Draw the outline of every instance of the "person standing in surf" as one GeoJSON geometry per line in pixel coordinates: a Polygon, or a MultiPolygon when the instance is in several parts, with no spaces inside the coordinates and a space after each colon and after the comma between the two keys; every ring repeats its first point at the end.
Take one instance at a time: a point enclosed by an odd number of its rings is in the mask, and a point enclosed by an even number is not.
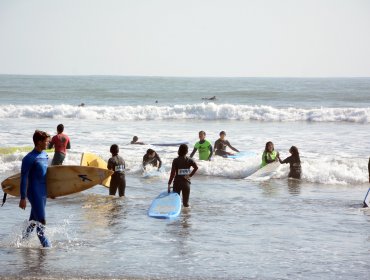
{"type": "Polygon", "coordinates": [[[210,160],[213,152],[211,143],[207,140],[205,139],[206,135],[206,132],[202,131],[200,131],[199,134],[199,139],[200,139],[194,146],[194,148],[191,154],[190,153],[190,158],[192,158],[197,150],[199,150],[199,159],[202,160],[210,160]]]}
{"type": "Polygon", "coordinates": [[[158,171],[161,168],[162,162],[160,158],[156,152],[152,149],[148,149],[146,153],[143,157],[143,169],[146,170],[146,165],[151,165],[155,167],[158,167],[158,171]]]}
{"type": "Polygon", "coordinates": [[[51,166],[52,165],[62,165],[66,155],[66,150],[71,148],[70,141],[69,137],[65,134],[63,133],[64,131],[64,125],[60,123],[57,127],[57,135],[54,136],[51,140],[49,144],[48,149],[55,147],[54,157],[53,158],[51,166]]]}
{"type": "Polygon", "coordinates": [[[172,165],[170,176],[168,183],[168,192],[170,192],[172,181],[174,182],[173,187],[173,191],[180,195],[182,192],[182,198],[184,207],[189,207],[190,187],[191,182],[190,179],[196,172],[198,169],[198,167],[194,160],[186,156],[188,152],[188,146],[185,144],[181,144],[178,150],[178,157],[173,160],[172,165]],[[192,170],[189,168],[192,167],[192,170]]]}
{"type": "Polygon", "coordinates": [[[220,135],[220,138],[217,140],[216,141],[214,145],[215,155],[225,157],[228,155],[232,155],[232,153],[227,152],[226,149],[228,147],[234,151],[237,152],[239,152],[239,150],[238,150],[232,146],[231,145],[229,141],[225,139],[226,135],[226,133],[225,131],[221,131],[219,135],[220,135]]]}
{"type": "Polygon", "coordinates": [[[288,175],[289,178],[301,179],[301,164],[299,152],[297,147],[293,146],[289,149],[289,153],[292,155],[287,158],[283,160],[281,160],[279,154],[277,156],[278,159],[281,164],[285,164],[289,163],[290,165],[290,171],[288,175]]]}
{"type": "Polygon", "coordinates": [[[31,211],[29,219],[29,224],[27,228],[23,233],[22,239],[24,240],[28,239],[36,226],[36,232],[42,246],[45,247],[51,247],[51,244],[45,234],[45,226],[46,224],[45,211],[47,196],[46,176],[48,165],[48,154],[44,151],[49,145],[50,135],[45,132],[37,130],[33,135],[34,149],[23,158],[21,169],[20,194],[21,198],[19,203],[19,207],[24,210],[27,207],[26,196],[31,204],[31,211]]]}
{"type": "Polygon", "coordinates": [[[119,151],[119,148],[117,144],[113,144],[110,148],[110,151],[112,155],[112,157],[108,160],[107,169],[114,171],[114,172],[111,176],[110,186],[109,187],[109,195],[115,195],[118,188],[118,192],[120,197],[125,196],[126,181],[125,178],[125,163],[124,159],[120,156],[118,155],[119,151]]]}
{"type": "Polygon", "coordinates": [[[262,155],[262,159],[261,168],[273,162],[278,161],[279,154],[278,152],[274,150],[274,144],[270,141],[266,143],[265,148],[265,149],[262,155]]]}

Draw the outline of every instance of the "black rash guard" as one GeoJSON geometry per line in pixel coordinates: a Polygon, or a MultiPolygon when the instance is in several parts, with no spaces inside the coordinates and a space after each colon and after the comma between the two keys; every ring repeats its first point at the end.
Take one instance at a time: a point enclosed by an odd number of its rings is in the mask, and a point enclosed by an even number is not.
{"type": "Polygon", "coordinates": [[[289,157],[279,162],[283,164],[289,163],[290,165],[290,171],[288,177],[299,179],[301,178],[301,166],[300,159],[296,157],[290,156],[289,157]]]}
{"type": "Polygon", "coordinates": [[[145,166],[149,164],[153,166],[158,167],[159,170],[161,168],[162,162],[160,158],[156,152],[155,155],[153,158],[150,158],[147,153],[143,157],[143,166],[145,170],[145,166]],[[158,164],[159,162],[159,166],[158,164]]]}

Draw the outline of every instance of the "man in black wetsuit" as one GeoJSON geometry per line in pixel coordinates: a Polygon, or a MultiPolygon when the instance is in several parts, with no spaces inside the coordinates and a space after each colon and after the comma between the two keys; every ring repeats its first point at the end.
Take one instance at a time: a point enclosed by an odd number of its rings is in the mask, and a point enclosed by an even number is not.
{"type": "Polygon", "coordinates": [[[214,145],[215,155],[226,157],[227,155],[231,155],[232,154],[226,151],[226,147],[228,147],[234,151],[237,152],[239,152],[239,150],[238,150],[232,146],[231,145],[228,140],[225,139],[226,133],[225,131],[221,131],[219,135],[220,135],[220,138],[217,140],[216,141],[214,145]]]}
{"type": "Polygon", "coordinates": [[[148,149],[146,154],[143,157],[143,169],[146,170],[146,165],[150,165],[149,164],[155,167],[158,167],[158,171],[161,167],[162,163],[160,158],[157,153],[153,150],[152,149],[148,149]]]}

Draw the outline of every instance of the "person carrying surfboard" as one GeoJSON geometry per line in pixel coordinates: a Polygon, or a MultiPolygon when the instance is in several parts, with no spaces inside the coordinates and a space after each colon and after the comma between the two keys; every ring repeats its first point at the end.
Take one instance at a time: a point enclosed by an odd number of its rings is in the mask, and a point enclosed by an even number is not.
{"type": "Polygon", "coordinates": [[[214,145],[215,155],[225,157],[228,155],[232,155],[232,153],[227,152],[226,149],[228,147],[234,151],[237,152],[239,152],[239,150],[238,150],[232,146],[231,145],[229,141],[225,139],[226,135],[226,133],[225,131],[221,131],[219,135],[220,135],[220,138],[217,140],[216,141],[214,145]]]}
{"type": "Polygon", "coordinates": [[[209,141],[205,139],[206,135],[206,132],[202,131],[200,131],[199,134],[199,139],[200,139],[194,146],[194,148],[191,154],[190,153],[190,158],[192,158],[197,150],[199,150],[199,159],[202,160],[210,160],[212,156],[213,152],[212,146],[210,142],[209,141]]]}
{"type": "Polygon", "coordinates": [[[110,153],[111,151],[112,156],[108,161],[107,165],[107,169],[114,171],[115,172],[111,175],[111,179],[109,189],[109,195],[115,195],[118,188],[119,195],[120,197],[125,196],[126,181],[125,178],[125,162],[122,157],[118,155],[119,151],[119,148],[117,144],[113,144],[110,148],[110,153]]]}
{"type": "Polygon", "coordinates": [[[55,147],[54,157],[53,158],[51,166],[52,165],[62,165],[66,155],[66,150],[71,148],[70,141],[69,137],[65,134],[63,133],[64,131],[64,125],[60,123],[57,127],[57,135],[53,136],[49,144],[48,149],[55,147]]]}
{"type": "Polygon", "coordinates": [[[278,159],[281,164],[285,164],[289,163],[290,165],[290,171],[288,175],[289,178],[301,179],[301,163],[298,148],[294,146],[293,146],[289,149],[289,153],[292,155],[287,158],[283,160],[281,160],[279,154],[277,156],[278,159]]]}
{"type": "Polygon", "coordinates": [[[172,165],[170,177],[168,183],[168,192],[170,192],[172,182],[174,179],[173,191],[179,194],[182,192],[183,203],[184,207],[189,207],[190,187],[191,181],[190,183],[190,178],[195,174],[198,169],[198,167],[194,160],[186,156],[188,152],[188,146],[185,144],[181,144],[178,150],[178,157],[173,160],[172,165]],[[190,168],[191,167],[194,169],[190,170],[190,168]]]}
{"type": "Polygon", "coordinates": [[[45,214],[45,210],[47,195],[46,177],[48,165],[48,154],[43,150],[47,149],[50,139],[50,135],[42,131],[36,130],[33,135],[34,149],[23,158],[21,168],[20,194],[21,198],[19,203],[19,207],[24,210],[27,207],[26,196],[31,204],[31,211],[29,220],[30,222],[28,227],[23,233],[23,239],[26,240],[36,227],[37,235],[43,247],[51,247],[51,243],[45,235],[45,227],[46,223],[45,214]]]}
{"type": "Polygon", "coordinates": [[[279,154],[278,152],[274,150],[274,144],[270,141],[266,143],[264,153],[263,151],[262,158],[262,162],[260,167],[262,168],[263,167],[270,163],[277,161],[278,161],[279,154]]]}
{"type": "Polygon", "coordinates": [[[148,149],[146,153],[143,157],[143,169],[146,170],[146,165],[151,165],[155,167],[158,167],[158,171],[161,168],[162,162],[160,158],[156,152],[152,149],[148,149]]]}

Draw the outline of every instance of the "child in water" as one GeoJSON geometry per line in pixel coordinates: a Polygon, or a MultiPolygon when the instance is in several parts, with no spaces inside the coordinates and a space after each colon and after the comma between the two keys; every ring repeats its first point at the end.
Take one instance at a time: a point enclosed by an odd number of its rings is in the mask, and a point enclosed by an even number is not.
{"type": "Polygon", "coordinates": [[[290,165],[290,171],[288,177],[291,178],[300,179],[301,177],[301,165],[299,153],[297,147],[293,146],[289,149],[291,156],[290,156],[282,161],[279,156],[278,154],[277,157],[280,163],[283,164],[289,163],[290,165]]]}
{"type": "Polygon", "coordinates": [[[261,168],[272,162],[278,161],[279,154],[278,152],[274,150],[274,144],[270,141],[266,143],[264,153],[263,151],[262,159],[261,168]]]}
{"type": "Polygon", "coordinates": [[[190,185],[191,184],[190,179],[197,171],[198,167],[194,160],[186,156],[188,152],[188,146],[185,144],[181,144],[178,150],[178,157],[173,160],[172,165],[170,177],[168,183],[168,192],[170,192],[171,185],[174,178],[173,191],[179,194],[182,192],[183,203],[184,207],[189,207],[190,185]],[[194,167],[191,172],[190,167],[194,167]]]}
{"type": "Polygon", "coordinates": [[[112,156],[108,161],[107,168],[110,170],[114,171],[114,172],[111,177],[111,180],[109,190],[109,195],[115,195],[118,188],[119,195],[120,197],[125,196],[125,189],[126,185],[125,176],[125,162],[122,157],[118,155],[119,151],[119,149],[118,145],[114,144],[110,147],[110,151],[112,155],[112,156]]]}
{"type": "Polygon", "coordinates": [[[156,152],[152,149],[148,149],[146,153],[143,157],[143,169],[146,170],[146,165],[151,165],[158,168],[158,170],[160,170],[162,163],[161,159],[160,158],[156,152]]]}
{"type": "Polygon", "coordinates": [[[197,150],[199,150],[199,159],[202,160],[210,160],[213,152],[211,143],[207,140],[205,139],[206,135],[207,134],[203,131],[200,131],[199,133],[199,137],[200,141],[197,142],[194,146],[194,148],[191,154],[190,153],[190,158],[192,158],[197,150]]]}

